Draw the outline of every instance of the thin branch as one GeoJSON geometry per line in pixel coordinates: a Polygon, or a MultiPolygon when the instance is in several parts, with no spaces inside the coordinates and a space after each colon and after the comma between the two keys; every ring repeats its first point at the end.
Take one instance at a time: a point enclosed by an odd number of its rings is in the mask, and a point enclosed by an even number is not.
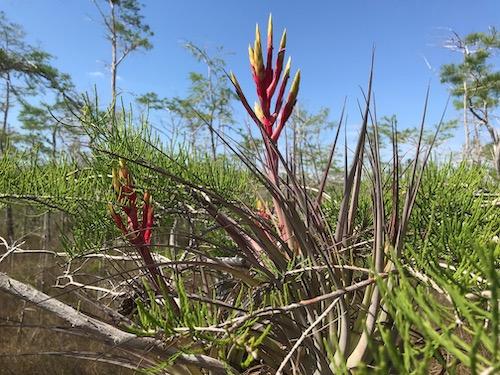
{"type": "MultiPolygon", "coordinates": [[[[230,325],[239,325],[245,322],[245,321],[259,317],[270,316],[277,314],[281,314],[301,308],[304,308],[310,305],[315,304],[330,299],[339,298],[345,295],[345,294],[353,292],[366,287],[376,282],[378,278],[369,278],[360,282],[352,284],[344,288],[336,290],[332,292],[315,297],[310,299],[304,300],[281,307],[266,307],[236,318],[224,322],[218,325],[220,327],[230,325]]],[[[377,275],[380,278],[384,278],[388,277],[389,273],[381,273],[377,275]]]]}

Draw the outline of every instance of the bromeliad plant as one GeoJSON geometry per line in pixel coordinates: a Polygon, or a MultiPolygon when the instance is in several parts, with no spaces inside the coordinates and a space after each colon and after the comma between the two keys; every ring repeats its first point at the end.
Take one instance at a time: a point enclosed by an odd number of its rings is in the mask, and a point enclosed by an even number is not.
{"type": "MultiPolygon", "coordinates": [[[[352,164],[346,172],[338,204],[330,203],[336,219],[333,223],[325,213],[323,201],[329,173],[328,166],[317,189],[309,189],[279,151],[279,137],[296,103],[300,77],[297,73],[284,106],[283,99],[289,77],[290,63],[282,71],[287,34],[282,37],[274,68],[272,23],[269,19],[266,64],[263,57],[258,27],[254,46],[249,48],[250,62],[258,98],[255,108],[251,108],[235,76],[231,76],[237,95],[260,130],[265,144],[264,171],[236,152],[273,201],[271,210],[264,205],[254,208],[247,202],[230,200],[215,190],[160,167],[140,157],[130,156],[130,160],[162,177],[167,178],[190,195],[189,214],[199,219],[190,221],[189,245],[183,248],[176,243],[167,244],[181,254],[161,265],[167,272],[175,272],[176,288],[164,288],[169,299],[180,296],[180,319],[165,309],[156,298],[149,298],[149,307],[141,303],[141,316],[135,330],[167,334],[168,345],[198,355],[208,356],[225,365],[228,373],[263,374],[334,374],[365,370],[373,362],[373,347],[396,338],[402,322],[388,313],[399,313],[384,297],[396,295],[402,284],[407,289],[411,284],[397,275],[406,271],[402,264],[405,239],[417,193],[430,150],[421,150],[423,119],[415,158],[405,173],[400,170],[397,139],[393,136],[393,155],[389,173],[385,173],[380,156],[377,123],[372,108],[372,73],[366,93],[360,135],[352,157],[352,164]],[[224,250],[235,255],[226,259],[215,256],[222,247],[206,234],[211,232],[224,233],[233,243],[224,250]],[[371,199],[371,211],[366,217],[360,208],[364,185],[371,199]]],[[[114,219],[131,243],[140,249],[143,244],[130,235],[147,227],[134,224],[135,197],[127,174],[122,171],[125,191],[118,196],[131,223],[130,229],[114,219]]],[[[189,369],[194,374],[212,367],[200,362],[197,369],[189,369]]],[[[329,159],[333,159],[340,126],[335,135],[329,159]]],[[[175,372],[174,358],[164,365],[168,371],[175,372]]],[[[492,364],[481,357],[481,370],[492,364]]],[[[149,271],[155,276],[159,274],[154,265],[149,271]]]]}
{"type": "MultiPolygon", "coordinates": [[[[268,178],[275,187],[279,187],[279,157],[277,146],[282,131],[293,110],[296,103],[300,84],[300,69],[296,72],[284,106],[283,101],[288,81],[290,77],[291,58],[289,58],[284,70],[283,66],[286,46],[286,29],[282,35],[275,63],[273,66],[273,30],[272,15],[268,20],[266,59],[265,64],[262,50],[261,37],[258,24],[256,26],[254,46],[249,46],[249,57],[251,70],[259,102],[255,102],[253,110],[250,106],[235,75],[231,73],[230,77],[239,98],[250,116],[260,129],[265,147],[265,166],[268,178]],[[273,105],[273,99],[279,86],[277,94],[273,105]]],[[[273,198],[280,231],[284,240],[288,241],[292,237],[291,233],[292,229],[287,221],[286,217],[277,201],[273,198]]],[[[293,247],[293,242],[289,241],[293,247]]]]}
{"type": "MultiPolygon", "coordinates": [[[[257,90],[258,104],[251,110],[234,75],[232,79],[238,96],[263,135],[266,156],[263,170],[233,148],[252,174],[252,178],[220,160],[209,165],[182,153],[166,152],[145,128],[118,126],[110,133],[98,110],[86,124],[90,127],[92,155],[85,167],[63,164],[28,164],[24,155],[14,158],[11,152],[0,157],[0,188],[2,199],[26,199],[55,208],[59,206],[79,222],[76,228],[86,228],[75,239],[80,250],[86,246],[90,232],[94,233],[92,246],[108,239],[109,228],[102,217],[109,190],[108,172],[111,158],[120,160],[112,175],[116,201],[108,209],[124,240],[140,255],[143,265],[110,276],[128,278],[118,288],[137,280],[135,271],[146,270],[144,293],[137,293],[136,310],[125,318],[116,311],[112,318],[129,323],[126,332],[89,316],[0,273],[0,288],[59,315],[71,324],[65,328],[107,343],[124,356],[65,352],[60,355],[98,359],[154,373],[183,374],[389,374],[458,373],[465,367],[472,373],[491,374],[500,372],[499,240],[498,185],[484,185],[484,176],[472,172],[429,168],[418,200],[417,193],[429,153],[421,151],[421,131],[414,159],[402,173],[399,163],[397,139],[393,136],[392,164],[381,163],[378,132],[371,96],[371,76],[365,98],[360,135],[340,190],[327,186],[328,167],[318,188],[307,186],[305,177],[296,175],[301,165],[290,165],[279,151],[279,138],[297,99],[299,76],[293,82],[287,101],[283,101],[290,68],[288,63],[282,75],[285,41],[283,37],[274,68],[271,21],[269,25],[266,65],[262,56],[259,31],[249,56],[257,90]],[[152,244],[153,226],[167,228],[172,234],[168,241],[152,244]],[[154,193],[157,218],[154,224],[152,197],[137,186],[147,186],[154,193]],[[154,248],[170,256],[155,264],[154,248]],[[264,199],[254,208],[253,185],[264,199]],[[125,161],[137,172],[135,184],[125,161]],[[419,215],[409,220],[414,204],[419,215]],[[271,209],[264,201],[271,196],[271,209]]],[[[98,277],[99,286],[90,292],[107,290],[105,279],[98,277]]],[[[340,125],[335,136],[329,160],[333,158],[340,125]]],[[[108,317],[108,304],[101,311],[108,317]]]]}
{"type": "MultiPolygon", "coordinates": [[[[255,102],[254,109],[251,108],[234,74],[229,75],[239,97],[248,113],[260,128],[266,143],[271,142],[276,144],[286,123],[290,116],[296,103],[300,82],[300,69],[296,73],[284,107],[283,102],[286,87],[290,76],[291,60],[290,57],[283,72],[283,66],[286,44],[286,29],[283,33],[273,70],[273,29],[272,18],[270,15],[268,23],[266,61],[264,65],[259,25],[256,26],[254,47],[249,46],[249,60],[259,102],[255,102]],[[279,90],[273,107],[273,98],[279,85],[279,90]]],[[[270,170],[277,172],[277,165],[268,159],[270,170]]],[[[266,146],[267,157],[271,156],[270,151],[266,146]]]]}
{"type": "Polygon", "coordinates": [[[157,293],[164,294],[168,300],[172,309],[177,310],[177,306],[175,302],[169,295],[164,293],[167,287],[163,276],[151,253],[151,239],[154,222],[154,211],[152,198],[149,192],[145,191],[142,198],[142,213],[140,214],[140,204],[135,186],[131,175],[124,160],[120,158],[118,168],[112,169],[112,185],[116,195],[116,202],[119,206],[126,219],[126,225],[121,215],[117,213],[112,203],[108,203],[108,210],[116,226],[122,233],[124,237],[136,250],[144,263],[147,274],[149,279],[157,293]]]}

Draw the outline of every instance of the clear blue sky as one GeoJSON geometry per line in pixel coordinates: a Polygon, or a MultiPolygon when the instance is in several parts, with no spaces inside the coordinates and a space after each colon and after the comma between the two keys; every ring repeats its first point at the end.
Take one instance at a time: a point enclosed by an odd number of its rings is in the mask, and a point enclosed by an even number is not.
{"type": "MultiPolygon", "coordinates": [[[[212,48],[222,45],[231,54],[227,58],[229,68],[236,73],[253,103],[254,98],[249,75],[247,47],[252,40],[256,21],[265,26],[269,12],[273,14],[276,34],[286,27],[288,31],[287,54],[293,58],[292,70],[300,67],[302,74],[300,101],[308,108],[313,110],[323,106],[331,107],[333,119],[337,117],[344,97],[348,97],[350,104],[350,117],[354,125],[359,117],[355,104],[360,95],[359,86],[366,86],[372,45],[376,46],[375,89],[378,115],[397,114],[403,126],[417,124],[422,111],[427,82],[431,83],[430,123],[437,122],[447,99],[447,90],[439,82],[438,72],[441,64],[458,61],[460,57],[441,47],[452,29],[461,34],[477,31],[486,31],[489,26],[500,26],[500,0],[414,0],[292,1],[178,0],[143,0],[145,20],[155,33],[152,51],[131,55],[122,67],[118,84],[123,92],[132,93],[157,92],[162,96],[182,95],[186,89],[188,71],[205,71],[183,47],[183,41],[191,41],[203,47],[212,48]]],[[[95,84],[104,100],[109,97],[109,76],[104,63],[110,59],[110,48],[103,37],[104,33],[96,9],[90,0],[1,0],[0,7],[12,21],[23,25],[30,41],[38,44],[56,57],[55,66],[71,75],[81,91],[92,91],[95,84]]],[[[448,117],[457,116],[452,109],[448,117]]]]}

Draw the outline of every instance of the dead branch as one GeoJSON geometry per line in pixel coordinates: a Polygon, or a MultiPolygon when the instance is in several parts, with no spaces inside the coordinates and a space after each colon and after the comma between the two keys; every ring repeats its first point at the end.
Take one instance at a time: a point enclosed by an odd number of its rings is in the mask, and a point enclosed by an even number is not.
{"type": "Polygon", "coordinates": [[[18,281],[10,277],[4,273],[0,273],[0,290],[1,290],[13,296],[34,304],[47,311],[53,313],[67,322],[71,325],[71,329],[82,331],[93,338],[113,347],[128,350],[137,353],[148,353],[159,356],[164,360],[175,358],[175,364],[194,366],[211,370],[216,374],[225,374],[229,371],[237,372],[218,360],[205,355],[186,354],[167,344],[155,338],[149,337],[141,337],[121,330],[113,326],[86,315],[80,312],[58,300],[52,298],[46,294],[41,292],[29,285],[18,281]]]}

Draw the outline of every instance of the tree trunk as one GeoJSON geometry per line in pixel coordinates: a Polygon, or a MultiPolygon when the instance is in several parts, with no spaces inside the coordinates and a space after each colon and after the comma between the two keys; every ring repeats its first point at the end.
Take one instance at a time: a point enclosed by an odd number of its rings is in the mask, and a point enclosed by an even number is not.
{"type": "Polygon", "coordinates": [[[3,115],[2,132],[0,140],[0,151],[3,155],[3,153],[6,147],[7,141],[8,121],[8,117],[10,106],[10,76],[8,72],[5,81],[6,81],[5,96],[5,101],[3,111],[3,115]]]}
{"type": "Polygon", "coordinates": [[[476,112],[472,111],[472,107],[471,109],[472,113],[480,120],[482,121],[482,124],[486,129],[490,136],[493,148],[493,164],[499,178],[500,176],[500,135],[498,129],[493,126],[490,122],[489,114],[486,105],[484,111],[484,116],[478,116],[476,112]]]}
{"type": "Polygon", "coordinates": [[[210,133],[211,149],[212,158],[215,162],[216,158],[216,150],[215,135],[213,127],[213,125],[212,123],[209,129],[210,133]]]}
{"type": "Polygon", "coordinates": [[[195,152],[196,150],[196,133],[197,129],[195,125],[190,120],[188,126],[189,130],[190,134],[189,133],[190,138],[189,143],[190,143],[192,152],[195,152]]]}
{"type": "Polygon", "coordinates": [[[477,165],[481,165],[481,144],[479,130],[480,125],[476,121],[474,124],[474,128],[473,149],[473,153],[472,151],[474,161],[477,165]]]}
{"type": "Polygon", "coordinates": [[[217,146],[216,145],[214,127],[213,129],[214,121],[214,115],[216,108],[216,104],[215,102],[213,88],[211,79],[212,75],[210,65],[208,65],[207,79],[208,83],[208,87],[210,98],[210,104],[211,108],[210,113],[210,117],[208,120],[210,125],[209,130],[211,146],[212,159],[216,161],[216,150],[217,146]]]}
{"type": "Polygon", "coordinates": [[[27,235],[29,230],[28,222],[29,206],[25,205],[24,208],[23,215],[22,230],[21,232],[23,236],[27,235]]]}
{"type": "MultiPolygon", "coordinates": [[[[463,95],[463,107],[464,115],[463,113],[464,123],[465,139],[464,154],[465,160],[469,160],[471,157],[471,151],[470,136],[469,125],[467,119],[467,112],[469,111],[468,104],[469,99],[468,92],[467,77],[465,77],[463,83],[464,94],[463,95]]],[[[464,43],[463,50],[463,59],[464,65],[469,54],[468,46],[464,43]]]]}
{"type": "MultiPolygon", "coordinates": [[[[50,219],[50,211],[46,211],[43,216],[43,249],[48,250],[50,247],[51,236],[50,227],[51,220],[50,219]]],[[[42,255],[42,260],[41,264],[42,268],[41,277],[41,287],[44,291],[45,282],[47,278],[47,270],[49,259],[49,255],[47,254],[42,255]]]]}
{"type": "Polygon", "coordinates": [[[111,69],[111,117],[112,115],[110,124],[111,130],[114,126],[115,121],[116,105],[116,88],[117,66],[117,38],[116,23],[114,3],[113,0],[110,0],[109,2],[111,10],[111,36],[112,57],[110,71],[111,69]]]}
{"type": "Polygon", "coordinates": [[[53,128],[51,136],[52,142],[52,148],[51,152],[52,154],[52,158],[54,162],[56,161],[57,143],[57,123],[53,128]]]}
{"type": "Polygon", "coordinates": [[[464,155],[464,160],[468,160],[470,156],[470,146],[469,131],[469,127],[467,119],[468,108],[467,95],[467,84],[466,80],[464,80],[463,85],[464,92],[463,99],[463,119],[465,136],[464,155]]]}
{"type": "Polygon", "coordinates": [[[44,213],[43,218],[43,249],[48,249],[50,245],[51,237],[50,225],[51,221],[51,216],[49,211],[48,211],[44,213]]]}
{"type": "Polygon", "coordinates": [[[497,175],[500,179],[500,142],[499,142],[493,145],[493,158],[495,167],[497,174],[497,175]]]}
{"type": "Polygon", "coordinates": [[[12,206],[8,203],[5,209],[5,218],[6,226],[7,238],[10,244],[11,243],[15,240],[15,233],[14,220],[12,206]]]}
{"type": "Polygon", "coordinates": [[[493,152],[493,164],[499,178],[500,178],[500,135],[497,129],[490,125],[491,124],[486,124],[486,127],[490,135],[492,140],[493,152]]]}
{"type": "MultiPolygon", "coordinates": [[[[5,79],[6,83],[5,90],[5,101],[3,110],[2,131],[0,142],[0,150],[3,155],[7,145],[8,119],[9,112],[10,106],[10,95],[11,91],[10,82],[10,75],[8,72],[5,79]]],[[[9,242],[13,242],[15,238],[15,230],[13,212],[11,204],[7,204],[5,211],[5,220],[6,226],[7,238],[9,242]]]]}

